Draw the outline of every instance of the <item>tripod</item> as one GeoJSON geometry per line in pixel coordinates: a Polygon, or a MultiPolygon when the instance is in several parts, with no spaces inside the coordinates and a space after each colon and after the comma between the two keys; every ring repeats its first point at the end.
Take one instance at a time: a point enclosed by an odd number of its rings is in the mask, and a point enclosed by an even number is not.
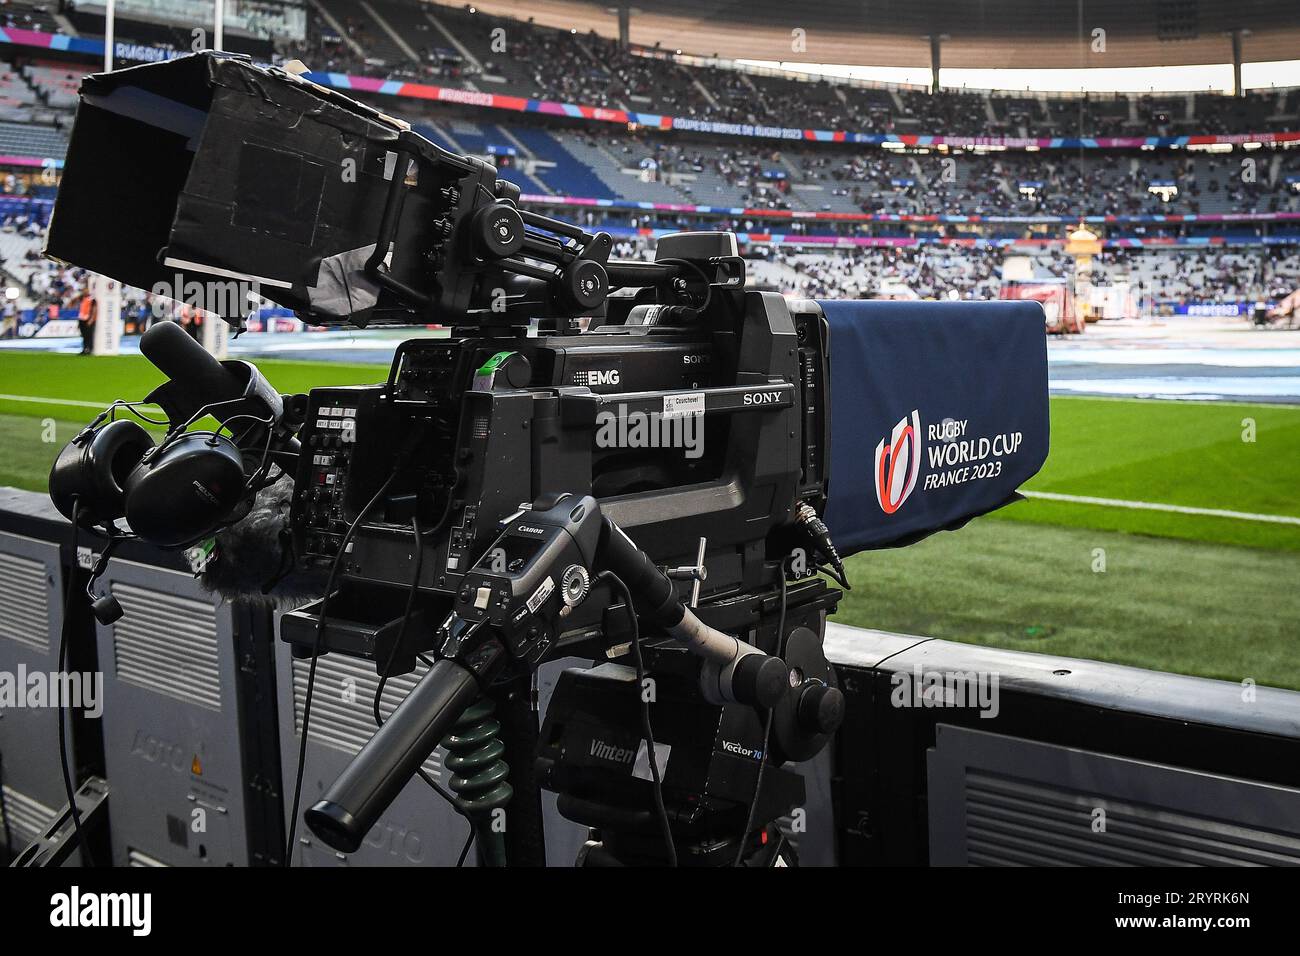
{"type": "Polygon", "coordinates": [[[635,669],[618,662],[565,671],[555,687],[540,736],[537,777],[543,787],[557,793],[560,815],[588,827],[591,833],[576,862],[582,866],[668,865],[674,857],[679,866],[797,866],[797,854],[776,821],[805,803],[804,778],[784,764],[810,758],[823,747],[841,720],[843,700],[820,647],[826,613],[839,600],[839,592],[815,578],[778,591],[731,597],[702,605],[696,611],[713,625],[753,635],[757,647],[784,653],[792,690],[764,713],[743,704],[719,706],[701,698],[690,658],[674,641],[656,640],[645,644],[646,668],[640,693],[653,693],[655,759],[662,782],[662,811],[656,804],[635,669]]]}
{"type": "MultiPolygon", "coordinates": [[[[754,830],[747,832],[745,807],[738,813],[709,813],[695,819],[671,822],[677,865],[691,867],[732,867],[740,859],[740,866],[755,867],[798,866],[797,853],[775,818],[765,820],[754,830]]],[[[578,867],[661,866],[668,864],[667,850],[650,811],[628,811],[566,795],[559,798],[559,810],[566,818],[589,824],[592,829],[575,862],[578,867]]],[[[783,768],[768,773],[785,778],[778,782],[765,777],[758,800],[775,804],[774,793],[798,791],[798,798],[788,797],[797,805],[803,802],[803,782],[800,776],[783,768]]]]}

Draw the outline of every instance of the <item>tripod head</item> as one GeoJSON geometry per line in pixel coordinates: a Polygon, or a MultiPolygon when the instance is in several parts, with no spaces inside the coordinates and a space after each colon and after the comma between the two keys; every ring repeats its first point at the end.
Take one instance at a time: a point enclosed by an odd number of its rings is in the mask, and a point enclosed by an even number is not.
{"type": "MultiPolygon", "coordinates": [[[[667,237],[654,262],[609,261],[613,241],[607,232],[590,233],[572,224],[517,207],[519,187],[497,179],[489,190],[470,173],[439,191],[448,204],[434,231],[437,244],[424,255],[438,268],[433,292],[416,288],[394,275],[390,263],[408,194],[418,183],[418,178],[392,176],[387,192],[377,242],[364,267],[367,276],[415,314],[435,312],[446,325],[479,325],[485,329],[527,326],[534,317],[557,319],[555,331],[566,332],[577,316],[603,315],[610,289],[635,288],[647,292],[654,306],[695,310],[708,303],[712,285],[736,289],[744,284],[744,266],[731,233],[681,233],[667,237]]],[[[452,157],[415,132],[401,132],[396,162],[414,170],[431,167],[441,174],[457,168],[462,158],[452,157]]]]}

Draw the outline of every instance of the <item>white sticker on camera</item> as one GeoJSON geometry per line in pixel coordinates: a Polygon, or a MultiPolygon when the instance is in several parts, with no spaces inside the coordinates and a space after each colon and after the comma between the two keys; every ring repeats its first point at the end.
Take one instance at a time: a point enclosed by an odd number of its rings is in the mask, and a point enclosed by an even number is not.
{"type": "MultiPolygon", "coordinates": [[[[653,781],[651,770],[648,748],[645,740],[641,739],[632,772],[632,777],[653,781]]],[[[656,740],[655,745],[655,764],[662,780],[671,752],[671,746],[656,740]]]]}
{"type": "Polygon", "coordinates": [[[699,415],[705,413],[705,395],[702,391],[682,394],[664,394],[662,416],[666,418],[699,415]]]}
{"type": "Polygon", "coordinates": [[[554,581],[549,575],[537,589],[529,599],[526,605],[530,613],[535,613],[538,609],[553,592],[555,588],[554,581]]]}

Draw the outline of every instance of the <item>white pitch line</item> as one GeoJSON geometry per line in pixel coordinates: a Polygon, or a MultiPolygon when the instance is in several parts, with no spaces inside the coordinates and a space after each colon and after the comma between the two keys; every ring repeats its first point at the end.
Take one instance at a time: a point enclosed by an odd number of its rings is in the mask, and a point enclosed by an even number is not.
{"type": "MultiPolygon", "coordinates": [[[[10,401],[43,404],[64,405],[102,410],[108,407],[112,402],[104,401],[100,402],[31,396],[0,394],[0,401],[10,401]]],[[[140,403],[136,408],[157,409],[161,407],[154,404],[140,403]]]]}
{"type": "Polygon", "coordinates": [[[0,394],[0,400],[45,404],[67,405],[79,407],[103,409],[111,402],[95,402],[64,399],[4,394],[0,394]]]}
{"type": "Polygon", "coordinates": [[[1020,493],[1029,498],[1112,507],[1165,512],[1300,526],[1300,517],[1281,515],[1272,515],[1157,503],[1033,491],[1024,491],[1020,493]]]}

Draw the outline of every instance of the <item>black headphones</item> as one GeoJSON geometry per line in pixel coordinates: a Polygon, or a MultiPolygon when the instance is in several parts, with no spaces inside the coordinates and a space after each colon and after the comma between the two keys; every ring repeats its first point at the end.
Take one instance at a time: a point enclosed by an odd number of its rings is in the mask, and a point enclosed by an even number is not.
{"type": "Polygon", "coordinates": [[[99,425],[111,412],[105,412],[66,446],[56,458],[49,476],[50,497],[61,514],[84,527],[109,526],[124,516],[136,536],[160,547],[179,548],[195,544],[235,517],[241,505],[251,504],[253,488],[246,476],[242,453],[229,437],[210,431],[173,431],[157,446],[141,424],[126,418],[99,425]]]}

